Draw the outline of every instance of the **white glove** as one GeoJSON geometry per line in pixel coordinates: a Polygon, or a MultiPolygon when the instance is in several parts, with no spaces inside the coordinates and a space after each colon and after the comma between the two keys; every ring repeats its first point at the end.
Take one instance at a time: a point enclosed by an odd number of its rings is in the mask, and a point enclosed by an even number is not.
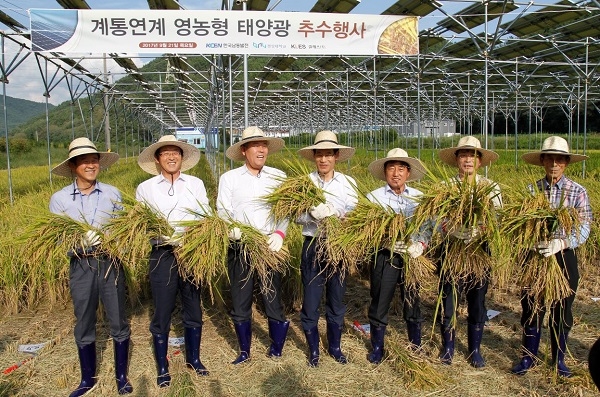
{"type": "Polygon", "coordinates": [[[85,234],[83,238],[83,244],[85,248],[89,248],[100,244],[100,237],[98,233],[96,231],[92,230],[88,230],[85,234]]]}
{"type": "Polygon", "coordinates": [[[168,245],[176,247],[181,245],[181,235],[176,233],[171,236],[163,235],[162,235],[160,239],[161,245],[168,245]]]}
{"type": "Polygon", "coordinates": [[[540,254],[545,257],[548,257],[557,253],[561,251],[565,248],[563,240],[559,239],[551,239],[550,241],[546,241],[538,243],[535,247],[540,254]]]}
{"type": "Polygon", "coordinates": [[[268,236],[268,239],[269,249],[274,252],[279,252],[281,249],[283,245],[283,237],[278,233],[273,233],[268,236]]]}
{"type": "Polygon", "coordinates": [[[392,251],[397,254],[402,254],[407,252],[407,244],[399,240],[395,242],[392,248],[392,251]]]}
{"type": "Polygon", "coordinates": [[[241,230],[237,227],[233,227],[233,228],[229,230],[228,236],[230,240],[239,241],[241,238],[242,234],[241,230]]]}
{"type": "Polygon", "coordinates": [[[406,250],[406,251],[412,259],[417,258],[422,255],[424,251],[424,247],[422,243],[418,242],[411,242],[411,243],[406,250]]]}
{"type": "Polygon", "coordinates": [[[317,220],[321,220],[325,218],[330,216],[337,215],[337,212],[332,204],[328,203],[322,203],[315,207],[313,205],[309,211],[310,215],[317,220]]]}
{"type": "Polygon", "coordinates": [[[465,228],[467,227],[462,227],[450,233],[453,236],[458,239],[465,241],[467,244],[481,236],[481,232],[479,227],[465,228]]]}

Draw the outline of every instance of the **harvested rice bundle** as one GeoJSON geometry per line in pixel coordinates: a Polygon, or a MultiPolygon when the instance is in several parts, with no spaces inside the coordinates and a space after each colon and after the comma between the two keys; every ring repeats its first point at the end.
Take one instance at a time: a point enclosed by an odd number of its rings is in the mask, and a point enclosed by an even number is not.
{"type": "Polygon", "coordinates": [[[285,246],[278,252],[273,251],[269,248],[268,239],[261,231],[247,224],[236,221],[230,223],[230,227],[238,227],[242,233],[240,242],[242,247],[242,255],[250,267],[249,277],[257,274],[262,283],[262,294],[273,294],[272,282],[268,273],[272,271],[285,273],[291,260],[289,252],[285,246]]]}
{"type": "MultiPolygon", "coordinates": [[[[385,247],[392,247],[396,241],[408,241],[415,232],[414,225],[408,221],[402,214],[397,214],[389,207],[370,201],[364,194],[360,194],[357,205],[341,222],[340,227],[332,227],[326,245],[326,251],[330,258],[335,258],[340,261],[344,270],[353,272],[358,264],[369,261],[378,250],[385,247]]],[[[406,276],[407,287],[416,287],[421,279],[434,270],[434,265],[430,260],[422,256],[414,259],[407,255],[402,255],[408,272],[406,276]]]]}
{"type": "Polygon", "coordinates": [[[433,231],[432,248],[437,250],[445,259],[442,264],[441,272],[452,282],[464,281],[468,276],[474,278],[475,282],[482,280],[497,268],[495,260],[485,251],[485,244],[492,250],[497,248],[500,244],[500,236],[497,220],[498,215],[496,207],[500,202],[498,186],[493,181],[481,180],[472,183],[466,179],[460,181],[455,178],[450,179],[446,178],[441,180],[436,180],[430,185],[423,189],[424,193],[419,199],[419,204],[413,216],[415,225],[420,228],[428,222],[433,222],[433,231]],[[477,232],[472,240],[461,240],[454,237],[451,232],[460,230],[477,232]]]}
{"type": "Polygon", "coordinates": [[[270,206],[273,219],[277,222],[283,219],[295,220],[301,215],[307,212],[313,207],[325,202],[325,198],[324,191],[315,184],[309,177],[310,171],[307,165],[300,162],[284,161],[286,168],[289,169],[287,178],[282,178],[281,184],[270,193],[262,198],[270,206]]]}
{"type": "Polygon", "coordinates": [[[96,229],[84,222],[77,221],[68,216],[47,212],[37,217],[19,238],[19,242],[23,244],[23,255],[28,258],[28,262],[38,265],[42,263],[46,264],[55,263],[61,263],[61,268],[53,269],[59,274],[68,271],[68,261],[64,260],[66,253],[71,252],[75,255],[85,252],[86,246],[84,241],[87,232],[96,229]]]}
{"type": "Polygon", "coordinates": [[[35,218],[17,240],[21,258],[25,258],[22,270],[27,277],[26,282],[28,293],[28,303],[31,304],[36,300],[43,298],[53,303],[68,295],[67,290],[64,289],[69,279],[69,261],[66,254],[81,255],[86,252],[85,237],[87,232],[94,229],[89,224],[75,220],[65,215],[60,215],[45,211],[35,218]]]}
{"type": "Polygon", "coordinates": [[[229,244],[228,232],[230,223],[221,218],[213,210],[208,214],[190,211],[197,219],[179,222],[178,225],[186,229],[181,238],[180,245],[173,250],[178,260],[180,274],[197,285],[201,283],[208,285],[212,300],[214,299],[212,285],[223,275],[227,273],[227,252],[229,244]]]}
{"type": "Polygon", "coordinates": [[[399,374],[398,382],[407,388],[414,388],[420,390],[438,390],[450,381],[444,375],[439,372],[418,352],[412,351],[400,342],[399,334],[395,333],[388,338],[386,346],[388,357],[394,370],[399,374]]]}
{"type": "Polygon", "coordinates": [[[151,249],[150,240],[161,240],[163,236],[171,236],[175,230],[159,212],[146,203],[134,201],[122,202],[122,210],[115,211],[114,215],[103,228],[105,235],[103,249],[109,256],[120,259],[124,266],[134,269],[139,268],[148,261],[151,249]]]}
{"type": "Polygon", "coordinates": [[[557,208],[553,208],[544,192],[538,191],[531,192],[521,188],[515,198],[504,207],[502,222],[502,233],[511,244],[510,257],[519,268],[518,282],[534,300],[538,306],[544,301],[548,305],[555,301],[563,299],[572,293],[568,281],[560,267],[555,255],[544,257],[535,250],[537,243],[550,240],[552,236],[560,226],[568,234],[578,229],[580,222],[576,209],[569,207],[564,207],[561,202],[557,208]]]}

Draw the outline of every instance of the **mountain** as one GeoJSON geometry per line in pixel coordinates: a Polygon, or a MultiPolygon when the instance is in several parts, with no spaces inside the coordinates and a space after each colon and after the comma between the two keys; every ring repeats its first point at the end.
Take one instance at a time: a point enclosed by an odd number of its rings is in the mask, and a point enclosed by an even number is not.
{"type": "MultiPolygon", "coordinates": [[[[23,99],[6,96],[6,108],[7,124],[9,132],[13,130],[16,127],[25,123],[34,117],[45,113],[46,109],[46,104],[44,103],[31,101],[23,99]]],[[[0,131],[4,131],[4,112],[0,112],[0,131]]],[[[50,110],[56,106],[48,104],[48,110],[50,110]]],[[[0,105],[2,100],[0,96],[0,105]]]]}

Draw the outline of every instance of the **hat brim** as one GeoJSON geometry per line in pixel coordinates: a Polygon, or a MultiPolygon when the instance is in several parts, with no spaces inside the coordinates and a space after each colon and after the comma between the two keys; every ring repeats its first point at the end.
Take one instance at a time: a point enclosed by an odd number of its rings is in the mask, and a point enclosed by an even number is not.
{"type": "Polygon", "coordinates": [[[440,150],[438,154],[441,161],[451,166],[457,166],[455,153],[459,150],[474,150],[481,153],[480,164],[481,168],[489,165],[493,162],[497,160],[499,156],[496,152],[486,149],[469,146],[464,146],[460,147],[453,147],[440,150]]]}
{"type": "Polygon", "coordinates": [[[181,141],[159,141],[149,146],[141,152],[138,158],[138,164],[142,170],[150,174],[155,175],[160,174],[162,170],[160,165],[156,163],[154,153],[160,148],[166,146],[175,146],[179,148],[183,151],[182,160],[182,165],[180,171],[183,172],[193,168],[198,162],[200,158],[200,153],[199,149],[192,145],[181,141]]]}
{"type": "Polygon", "coordinates": [[[320,143],[303,148],[299,149],[297,152],[300,156],[310,161],[314,161],[314,150],[334,149],[338,149],[339,156],[337,161],[343,161],[347,160],[353,156],[355,152],[355,148],[350,147],[337,144],[329,142],[320,142],[320,143]]]}
{"type": "Polygon", "coordinates": [[[107,168],[118,161],[119,157],[119,154],[114,152],[97,152],[93,151],[88,153],[83,153],[68,159],[55,166],[51,171],[54,175],[70,178],[75,177],[69,165],[70,160],[83,155],[88,154],[99,154],[99,163],[101,171],[107,168]]]}
{"type": "Polygon", "coordinates": [[[250,142],[262,141],[266,141],[269,153],[275,153],[281,150],[285,146],[285,142],[282,138],[272,137],[259,136],[255,136],[237,142],[229,147],[226,151],[226,157],[234,161],[245,161],[245,157],[242,153],[242,146],[250,142]]]}
{"type": "Polygon", "coordinates": [[[574,154],[570,153],[566,153],[563,151],[559,151],[548,150],[544,151],[541,151],[525,153],[521,157],[526,163],[538,166],[544,166],[540,158],[541,154],[556,154],[565,155],[570,157],[569,164],[579,162],[588,159],[589,157],[585,155],[574,154]]]}
{"type": "Polygon", "coordinates": [[[414,158],[408,157],[387,157],[385,158],[379,159],[372,162],[368,165],[368,169],[375,178],[380,180],[387,181],[385,173],[385,164],[389,161],[401,161],[407,163],[410,167],[410,174],[406,181],[411,181],[421,179],[426,173],[426,169],[420,160],[414,158]]]}

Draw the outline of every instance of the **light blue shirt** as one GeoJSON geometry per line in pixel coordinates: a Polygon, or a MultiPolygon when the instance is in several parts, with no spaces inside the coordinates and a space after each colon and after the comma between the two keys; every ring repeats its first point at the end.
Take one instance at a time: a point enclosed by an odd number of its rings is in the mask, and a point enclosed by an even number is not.
{"type": "Polygon", "coordinates": [[[73,183],[56,192],[51,196],[49,208],[52,213],[62,215],[66,215],[75,220],[81,222],[85,222],[93,227],[98,228],[106,224],[113,215],[114,211],[120,209],[121,195],[118,189],[112,185],[96,182],[94,189],[88,195],[80,192],[74,180],[73,183]]]}
{"type": "MultiPolygon", "coordinates": [[[[418,205],[418,198],[424,194],[419,190],[405,185],[404,191],[400,194],[395,193],[387,183],[385,186],[377,189],[368,194],[367,197],[371,202],[390,207],[395,212],[402,215],[407,218],[413,215],[418,205]]],[[[430,223],[426,223],[421,229],[418,235],[413,236],[412,240],[428,244],[432,232],[430,223]]]]}

